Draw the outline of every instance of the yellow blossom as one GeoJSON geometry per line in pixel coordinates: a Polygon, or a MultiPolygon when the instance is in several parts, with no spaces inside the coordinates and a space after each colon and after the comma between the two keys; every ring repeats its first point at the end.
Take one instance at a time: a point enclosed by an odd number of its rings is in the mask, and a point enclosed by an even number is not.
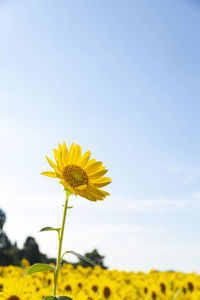
{"type": "Polygon", "coordinates": [[[90,159],[91,152],[89,150],[82,155],[81,147],[73,143],[68,150],[65,142],[62,146],[60,143],[58,149],[54,149],[54,153],[55,163],[48,157],[46,157],[50,165],[55,171],[49,171],[43,172],[40,174],[47,176],[60,179],[60,183],[74,195],[78,195],[92,201],[103,200],[107,196],[109,196],[109,193],[101,189],[103,187],[107,185],[111,182],[111,178],[103,176],[107,173],[107,169],[103,165],[101,161],[97,161],[94,159],[90,159]]]}

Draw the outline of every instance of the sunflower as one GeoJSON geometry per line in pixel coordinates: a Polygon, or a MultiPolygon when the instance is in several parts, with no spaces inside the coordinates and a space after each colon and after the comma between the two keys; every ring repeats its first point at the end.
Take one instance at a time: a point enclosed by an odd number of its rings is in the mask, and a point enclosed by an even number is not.
{"type": "Polygon", "coordinates": [[[85,152],[82,156],[80,146],[73,143],[68,150],[65,142],[63,145],[59,144],[58,150],[54,148],[54,153],[55,163],[48,157],[46,157],[50,165],[55,171],[51,171],[43,172],[40,174],[47,176],[60,179],[60,183],[74,195],[78,195],[92,201],[103,200],[105,197],[110,195],[109,193],[99,188],[108,185],[111,181],[110,177],[105,177],[107,170],[102,164],[103,163],[94,159],[90,159],[91,152],[89,151],[85,152]]]}
{"type": "Polygon", "coordinates": [[[25,282],[19,279],[10,278],[10,279],[6,281],[6,285],[5,283],[3,290],[0,293],[0,299],[3,300],[30,300],[30,298],[31,288],[26,286],[25,282]]]}

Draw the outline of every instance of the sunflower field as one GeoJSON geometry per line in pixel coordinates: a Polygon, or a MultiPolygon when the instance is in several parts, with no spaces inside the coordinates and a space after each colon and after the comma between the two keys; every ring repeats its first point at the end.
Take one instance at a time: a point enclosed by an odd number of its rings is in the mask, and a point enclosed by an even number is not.
{"type": "MultiPolygon", "coordinates": [[[[121,300],[151,299],[156,300],[183,300],[200,299],[200,275],[193,273],[187,274],[176,272],[160,272],[153,270],[148,273],[136,272],[138,273],[113,270],[105,270],[98,266],[85,268],[79,266],[76,268],[69,264],[64,264],[61,268],[60,275],[58,282],[58,295],[68,296],[75,300],[102,300],[106,299],[121,300]]],[[[53,271],[40,272],[30,275],[26,274],[29,266],[28,261],[22,259],[22,267],[12,266],[0,267],[0,300],[29,300],[27,299],[42,300],[47,295],[52,295],[53,271]]]]}

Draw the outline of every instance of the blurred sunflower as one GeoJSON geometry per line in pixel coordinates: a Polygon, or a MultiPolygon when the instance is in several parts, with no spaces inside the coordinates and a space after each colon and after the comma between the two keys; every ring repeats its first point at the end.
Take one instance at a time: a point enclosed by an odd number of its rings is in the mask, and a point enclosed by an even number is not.
{"type": "Polygon", "coordinates": [[[17,280],[13,278],[11,278],[5,282],[7,283],[5,284],[3,289],[0,293],[0,299],[3,300],[29,300],[30,298],[31,288],[28,289],[24,281],[23,283],[21,279],[17,280]]]}
{"type": "Polygon", "coordinates": [[[103,163],[94,159],[90,159],[91,152],[88,151],[81,155],[81,147],[73,143],[68,150],[65,142],[63,145],[59,144],[58,150],[54,148],[54,153],[55,163],[48,157],[46,157],[50,165],[55,171],[51,171],[43,172],[40,174],[47,176],[60,179],[60,183],[74,195],[78,195],[92,201],[103,200],[105,197],[110,195],[109,193],[99,188],[106,186],[111,182],[111,178],[103,176],[106,174],[107,170],[102,164],[103,163]]]}

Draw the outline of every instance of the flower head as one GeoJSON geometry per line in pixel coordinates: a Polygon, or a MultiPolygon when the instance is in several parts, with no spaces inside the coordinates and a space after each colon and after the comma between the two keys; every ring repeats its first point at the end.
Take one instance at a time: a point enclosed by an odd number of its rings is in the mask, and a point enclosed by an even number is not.
{"type": "Polygon", "coordinates": [[[54,170],[41,173],[43,175],[55,178],[59,178],[62,185],[72,193],[75,195],[78,195],[92,201],[103,200],[107,196],[109,196],[109,193],[99,188],[106,186],[111,183],[111,179],[104,176],[107,171],[100,161],[96,161],[95,159],[90,159],[91,152],[89,151],[85,152],[82,156],[80,146],[73,143],[68,150],[65,142],[63,145],[59,144],[58,150],[54,148],[54,153],[55,163],[48,157],[46,157],[50,165],[54,170]]]}
{"type": "Polygon", "coordinates": [[[6,279],[5,282],[3,289],[0,293],[0,299],[3,300],[30,300],[30,294],[32,291],[30,285],[28,287],[27,281],[26,281],[21,278],[9,277],[11,278],[6,279]]]}

